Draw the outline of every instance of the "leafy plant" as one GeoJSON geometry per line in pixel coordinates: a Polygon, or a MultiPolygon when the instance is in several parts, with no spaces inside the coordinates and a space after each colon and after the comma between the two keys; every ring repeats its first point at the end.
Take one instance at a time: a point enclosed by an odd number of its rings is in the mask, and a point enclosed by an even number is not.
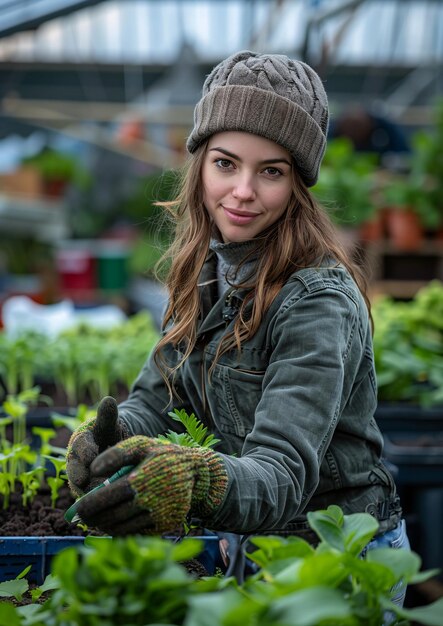
{"type": "Polygon", "coordinates": [[[210,448],[215,446],[220,440],[216,438],[213,434],[208,434],[208,428],[204,426],[194,414],[188,415],[184,409],[180,410],[176,409],[172,412],[167,414],[176,421],[180,422],[186,429],[186,433],[179,433],[169,430],[166,435],[160,435],[156,438],[161,441],[170,442],[187,447],[201,447],[210,448]]]}
{"type": "Polygon", "coordinates": [[[52,504],[54,507],[58,496],[58,490],[65,480],[61,474],[65,467],[64,450],[59,450],[63,456],[59,458],[46,454],[54,450],[47,440],[56,432],[51,429],[34,429],[41,439],[41,450],[32,450],[27,440],[26,425],[26,415],[30,404],[36,404],[40,397],[38,387],[20,392],[16,397],[11,395],[3,402],[2,407],[7,416],[3,421],[3,426],[12,425],[12,442],[6,436],[4,431],[0,440],[0,493],[2,497],[4,510],[9,507],[10,497],[21,484],[23,506],[27,506],[33,499],[41,486],[46,469],[41,463],[42,459],[50,460],[56,470],[56,477],[46,477],[47,482],[51,489],[52,504]]]}
{"type": "Polygon", "coordinates": [[[383,297],[374,302],[373,308],[374,328],[374,354],[380,400],[389,401],[405,401],[423,406],[431,406],[443,404],[443,284],[438,281],[431,281],[427,286],[420,290],[412,300],[407,302],[396,301],[388,297],[383,297]]]}
{"type": "Polygon", "coordinates": [[[43,467],[36,467],[32,469],[19,474],[18,479],[22,486],[22,503],[25,508],[31,500],[35,497],[41,485],[42,480],[41,480],[44,469],[43,467]]]}
{"type": "Polygon", "coordinates": [[[0,331],[0,375],[9,394],[17,394],[20,390],[28,389],[36,382],[54,382],[58,390],[65,394],[69,405],[74,406],[91,397],[100,397],[114,394],[120,386],[129,389],[141,368],[147,356],[157,342],[159,335],[152,318],[147,312],[141,312],[132,316],[120,325],[110,329],[100,329],[83,322],[61,333],[55,338],[33,332],[26,332],[16,337],[11,337],[0,331]]]}
{"type": "Polygon", "coordinates": [[[43,179],[49,181],[60,180],[74,183],[80,187],[85,188],[91,184],[91,177],[78,158],[69,154],[65,153],[49,148],[44,148],[41,152],[33,156],[24,159],[23,163],[27,165],[31,165],[39,171],[43,179]]]}
{"type": "Polygon", "coordinates": [[[363,560],[360,553],[377,530],[377,522],[368,513],[345,515],[338,506],[331,506],[324,510],[309,513],[308,522],[321,541],[315,548],[299,537],[259,536],[250,538],[256,549],[247,555],[261,568],[241,585],[232,578],[214,576],[195,580],[181,563],[197,556],[202,547],[201,541],[191,538],[177,544],[160,538],[136,536],[125,538],[89,538],[81,548],[69,548],[57,554],[52,566],[56,589],[42,605],[13,608],[7,603],[0,607],[0,616],[8,614],[8,623],[20,626],[70,626],[75,623],[84,626],[112,626],[120,624],[162,624],[190,626],[225,626],[243,623],[250,626],[327,626],[380,626],[389,613],[392,625],[423,624],[429,626],[441,626],[443,598],[427,606],[410,609],[399,608],[391,601],[392,589],[397,583],[412,584],[431,578],[435,571],[420,572],[420,559],[415,553],[402,549],[394,550],[386,548],[370,551],[363,560]]]}
{"type": "Polygon", "coordinates": [[[345,228],[355,228],[375,216],[376,206],[372,198],[375,187],[375,173],[377,168],[376,155],[367,153],[359,153],[355,151],[352,142],[347,138],[342,137],[329,140],[318,182],[313,189],[314,194],[326,208],[330,210],[333,221],[345,228]]]}
{"type": "Polygon", "coordinates": [[[51,462],[55,469],[55,476],[47,476],[46,481],[50,487],[51,493],[51,506],[55,508],[59,494],[59,490],[62,485],[67,481],[67,475],[62,473],[66,471],[66,462],[65,458],[59,458],[48,455],[42,455],[51,462]]]}
{"type": "Polygon", "coordinates": [[[28,582],[25,578],[32,566],[27,566],[15,579],[6,581],[0,583],[0,597],[13,597],[19,602],[23,599],[23,595],[29,588],[28,582]]]}
{"type": "Polygon", "coordinates": [[[416,213],[422,226],[427,229],[435,229],[439,226],[441,219],[441,209],[433,203],[430,190],[426,188],[427,181],[422,174],[412,171],[407,175],[403,175],[391,176],[385,180],[381,188],[381,193],[384,198],[387,205],[394,210],[403,209],[408,209],[416,213]]]}
{"type": "MultiPolygon", "coordinates": [[[[32,566],[27,566],[22,572],[17,575],[15,579],[6,581],[0,583],[0,597],[7,598],[14,597],[19,602],[23,601],[23,596],[28,592],[29,592],[33,601],[37,601],[45,592],[54,590],[59,587],[59,583],[53,575],[48,575],[42,585],[31,589],[28,582],[25,577],[29,572],[32,566]]],[[[10,615],[11,621],[3,622],[12,625],[16,623],[16,614],[7,610],[3,615],[10,615]]],[[[0,606],[0,619],[2,616],[1,604],[0,606]]]]}

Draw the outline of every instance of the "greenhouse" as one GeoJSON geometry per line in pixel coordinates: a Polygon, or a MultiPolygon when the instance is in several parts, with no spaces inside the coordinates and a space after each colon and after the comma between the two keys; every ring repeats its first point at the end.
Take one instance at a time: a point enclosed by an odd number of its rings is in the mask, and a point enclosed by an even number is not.
{"type": "Polygon", "coordinates": [[[0,0],[0,624],[11,626],[98,626],[164,624],[171,626],[443,626],[443,100],[443,2],[431,0],[0,0]]]}

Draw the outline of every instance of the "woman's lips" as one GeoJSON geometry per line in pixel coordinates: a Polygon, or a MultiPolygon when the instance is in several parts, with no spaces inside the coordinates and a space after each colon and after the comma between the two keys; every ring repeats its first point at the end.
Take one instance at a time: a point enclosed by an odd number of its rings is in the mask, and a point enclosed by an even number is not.
{"type": "Polygon", "coordinates": [[[255,213],[240,211],[226,207],[223,206],[226,215],[230,221],[236,224],[242,225],[247,224],[251,222],[256,218],[257,218],[259,214],[255,213]]]}

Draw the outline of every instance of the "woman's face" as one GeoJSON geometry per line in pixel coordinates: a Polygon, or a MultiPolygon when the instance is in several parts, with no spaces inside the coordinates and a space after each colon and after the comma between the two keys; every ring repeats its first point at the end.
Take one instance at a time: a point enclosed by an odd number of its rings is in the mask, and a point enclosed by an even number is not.
{"type": "Polygon", "coordinates": [[[217,227],[224,243],[240,242],[252,239],[279,219],[286,209],[292,192],[292,160],[290,155],[284,148],[270,140],[249,133],[236,131],[227,131],[215,134],[209,140],[202,168],[202,177],[205,206],[211,218],[217,227]]]}

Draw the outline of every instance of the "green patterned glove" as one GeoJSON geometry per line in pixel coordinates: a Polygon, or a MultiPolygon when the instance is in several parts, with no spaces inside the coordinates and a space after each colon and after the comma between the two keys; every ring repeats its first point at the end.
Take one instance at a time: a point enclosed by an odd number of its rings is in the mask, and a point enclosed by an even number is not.
{"type": "Polygon", "coordinates": [[[89,526],[96,527],[110,535],[121,535],[137,533],[160,534],[173,530],[182,525],[188,513],[203,518],[208,517],[221,504],[227,488],[228,478],[222,457],[209,448],[179,446],[143,436],[135,436],[117,444],[96,458],[91,465],[91,474],[97,476],[109,476],[124,466],[135,465],[131,472],[103,488],[86,496],[79,504],[77,511],[82,520],[89,526]]]}
{"type": "Polygon", "coordinates": [[[109,447],[128,436],[127,428],[118,418],[118,408],[115,399],[109,396],[102,399],[98,407],[96,417],[89,419],[73,432],[68,444],[66,460],[66,469],[72,493],[77,497],[96,486],[102,481],[90,478],[90,466],[92,462],[98,455],[109,447]]]}

